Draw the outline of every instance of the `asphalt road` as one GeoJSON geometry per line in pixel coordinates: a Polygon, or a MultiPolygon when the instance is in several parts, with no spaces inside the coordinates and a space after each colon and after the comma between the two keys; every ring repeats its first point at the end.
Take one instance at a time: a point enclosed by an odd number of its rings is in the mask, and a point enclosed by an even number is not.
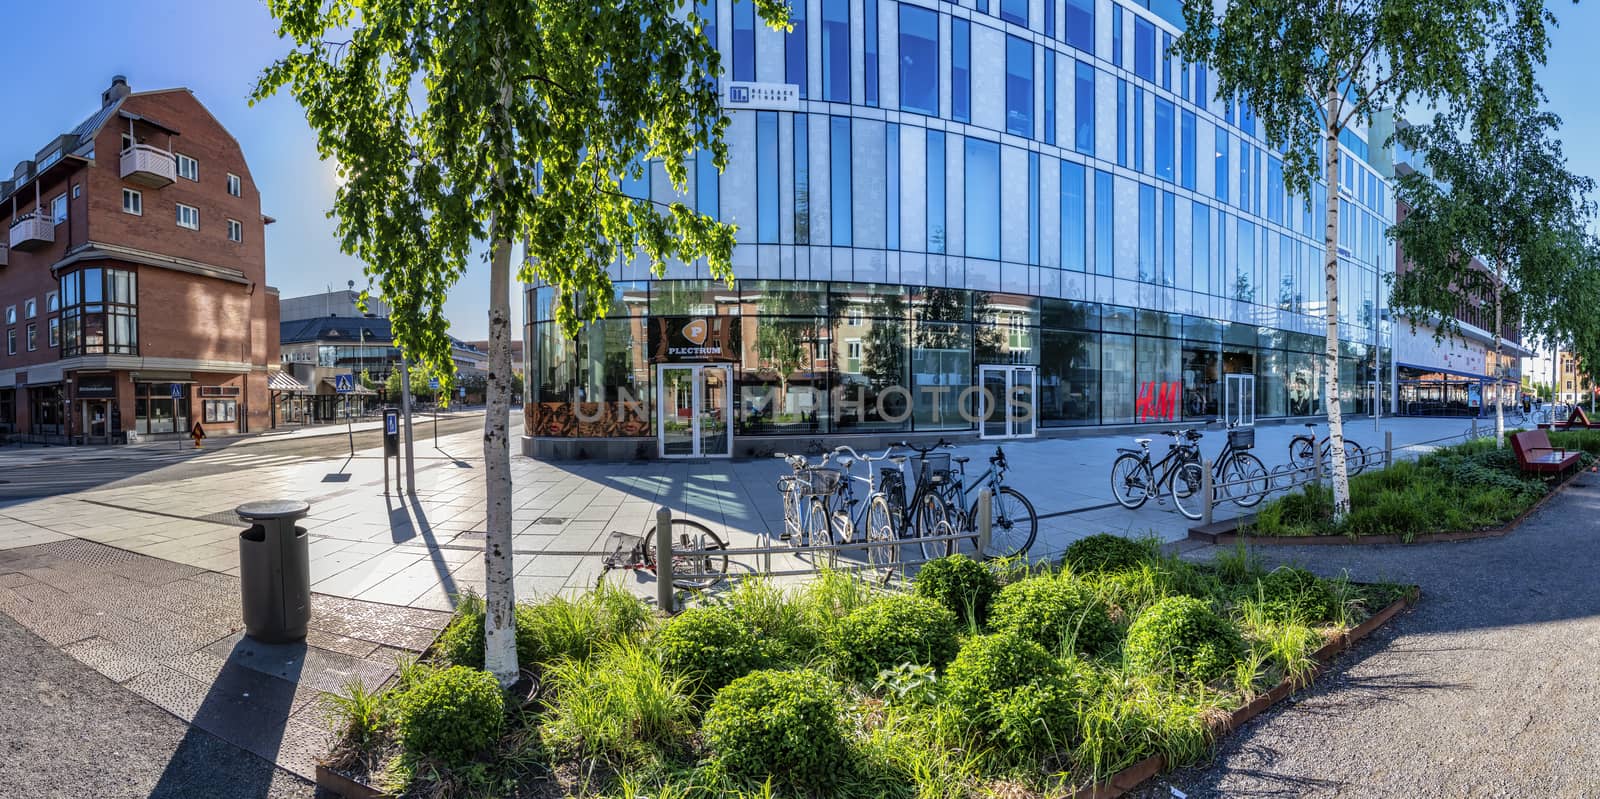
{"type": "Polygon", "coordinates": [[[306,799],[314,794],[311,784],[178,719],[53,647],[5,615],[0,618],[0,713],[0,797],[132,799],[306,799]]]}
{"type": "Polygon", "coordinates": [[[1600,635],[1600,476],[1586,475],[1506,538],[1405,547],[1320,547],[1263,549],[1270,561],[1296,562],[1326,576],[1346,569],[1358,579],[1382,578],[1421,585],[1421,602],[1341,658],[1330,674],[1221,741],[1211,763],[1159,777],[1136,795],[1144,799],[1173,796],[1172,787],[1191,797],[1600,797],[1600,690],[1594,656],[1600,635]]]}

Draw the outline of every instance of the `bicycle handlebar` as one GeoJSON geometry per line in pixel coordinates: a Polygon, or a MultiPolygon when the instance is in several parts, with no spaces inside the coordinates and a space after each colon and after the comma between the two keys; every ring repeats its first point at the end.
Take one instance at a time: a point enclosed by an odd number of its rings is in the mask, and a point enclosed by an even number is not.
{"type": "Polygon", "coordinates": [[[926,455],[938,449],[953,447],[953,444],[946,439],[940,438],[937,442],[930,446],[924,447],[912,444],[906,441],[898,442],[895,446],[906,448],[918,453],[920,455],[926,455]]]}

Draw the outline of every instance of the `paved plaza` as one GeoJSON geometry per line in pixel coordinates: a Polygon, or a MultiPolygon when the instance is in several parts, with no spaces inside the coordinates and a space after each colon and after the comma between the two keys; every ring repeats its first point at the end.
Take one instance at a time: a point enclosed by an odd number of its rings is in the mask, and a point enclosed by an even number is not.
{"type": "MultiPolygon", "coordinates": [[[[315,458],[275,455],[270,444],[244,443],[197,455],[166,446],[91,456],[81,449],[58,457],[154,459],[137,478],[113,481],[65,495],[0,503],[0,549],[78,538],[222,574],[237,574],[239,522],[231,510],[246,501],[293,497],[309,501],[313,590],[332,596],[440,610],[452,607],[451,594],[481,584],[485,510],[480,433],[468,431],[429,440],[426,425],[418,427],[415,496],[385,495],[381,450],[367,447],[349,458],[342,436],[331,436],[315,458]]],[[[755,546],[761,533],[781,530],[781,503],[774,485],[786,468],[778,459],[691,462],[545,463],[513,455],[515,551],[519,597],[541,596],[591,585],[601,569],[599,552],[611,530],[640,534],[652,523],[658,506],[703,522],[738,547],[755,546]]],[[[1011,467],[1008,482],[1031,499],[1041,518],[1034,557],[1053,557],[1075,539],[1102,531],[1180,540],[1191,523],[1168,504],[1154,502],[1131,512],[1111,502],[1108,473],[1118,447],[1133,446],[1131,434],[1103,435],[1003,442],[1011,467]]],[[[1347,434],[1368,446],[1382,446],[1384,430],[1392,432],[1396,446],[1464,434],[1471,425],[1466,419],[1383,419],[1377,432],[1370,418],[1350,421],[1347,434]]],[[[1304,430],[1300,425],[1260,425],[1255,451],[1270,468],[1287,460],[1287,440],[1304,430]]],[[[957,448],[979,468],[996,444],[979,442],[957,448]]],[[[0,466],[24,467],[39,451],[0,452],[0,466]]],[[[1211,430],[1201,445],[1209,456],[1221,449],[1222,431],[1211,430]]],[[[1238,512],[1233,506],[1222,506],[1220,518],[1238,512]]]]}

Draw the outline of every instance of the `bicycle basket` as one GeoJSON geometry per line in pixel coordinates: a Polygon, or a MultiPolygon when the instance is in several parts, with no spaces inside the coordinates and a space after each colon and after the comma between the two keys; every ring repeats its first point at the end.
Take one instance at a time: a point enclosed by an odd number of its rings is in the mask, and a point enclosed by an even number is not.
{"type": "Polygon", "coordinates": [[[1249,449],[1253,447],[1255,443],[1255,430],[1252,426],[1243,428],[1233,428],[1228,431],[1229,441],[1229,445],[1235,449],[1249,449]]]}
{"type": "Polygon", "coordinates": [[[947,453],[930,453],[924,458],[917,459],[911,462],[915,465],[916,472],[914,472],[917,482],[921,482],[925,479],[930,483],[936,484],[944,482],[948,479],[951,468],[951,456],[947,453]]]}
{"type": "Polygon", "coordinates": [[[825,496],[833,494],[838,490],[843,478],[843,473],[839,470],[824,468],[813,468],[807,470],[804,477],[796,477],[797,487],[802,495],[809,496],[825,496]]]}

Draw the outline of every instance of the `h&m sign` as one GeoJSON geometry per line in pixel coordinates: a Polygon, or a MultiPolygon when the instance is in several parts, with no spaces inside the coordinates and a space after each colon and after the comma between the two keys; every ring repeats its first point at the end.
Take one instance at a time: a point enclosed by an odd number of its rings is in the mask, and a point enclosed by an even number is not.
{"type": "Polygon", "coordinates": [[[1182,383],[1175,381],[1162,382],[1148,381],[1140,387],[1136,402],[1136,421],[1143,422],[1153,419],[1164,420],[1174,420],[1182,393],[1182,383]]]}

